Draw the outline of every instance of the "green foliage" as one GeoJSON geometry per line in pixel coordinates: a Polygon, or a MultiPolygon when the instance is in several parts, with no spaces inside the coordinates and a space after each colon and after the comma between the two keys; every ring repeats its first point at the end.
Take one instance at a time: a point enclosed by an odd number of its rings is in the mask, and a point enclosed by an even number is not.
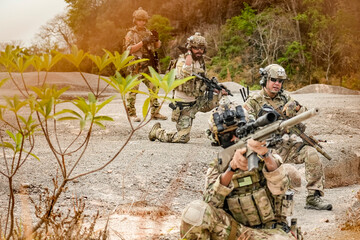
{"type": "Polygon", "coordinates": [[[148,28],[151,30],[155,30],[157,31],[159,35],[159,39],[161,40],[162,44],[166,46],[171,39],[172,41],[173,37],[171,36],[171,32],[172,32],[174,28],[170,25],[170,23],[169,19],[160,15],[154,14],[149,20],[148,24],[148,28]]]}
{"type": "Polygon", "coordinates": [[[12,128],[8,131],[4,126],[3,129],[7,135],[13,142],[4,141],[2,137],[1,139],[0,146],[9,149],[13,151],[13,158],[19,153],[19,158],[21,157],[21,153],[23,152],[34,157],[39,160],[37,156],[30,151],[25,149],[25,146],[24,146],[26,139],[33,135],[39,125],[32,116],[34,110],[32,106],[31,101],[28,99],[21,100],[18,95],[10,96],[9,97],[5,96],[4,97],[6,104],[4,105],[0,105],[0,121],[4,122],[6,127],[12,128]],[[15,117],[15,121],[8,121],[6,111],[12,112],[15,117]],[[27,116],[22,115],[23,112],[28,112],[27,116]]]}
{"type": "Polygon", "coordinates": [[[170,63],[171,59],[171,57],[170,56],[166,56],[166,57],[160,59],[160,70],[161,72],[165,72],[167,69],[170,63]]]}
{"type": "Polygon", "coordinates": [[[69,89],[69,87],[65,87],[59,90],[56,89],[58,88],[54,85],[51,87],[44,86],[43,88],[31,87],[31,88],[37,96],[37,99],[32,99],[32,103],[35,108],[37,112],[43,116],[45,120],[55,117],[51,114],[56,106],[64,101],[60,99],[60,98],[63,93],[69,89]]]}
{"type": "Polygon", "coordinates": [[[134,58],[134,56],[129,56],[129,51],[124,51],[121,55],[119,52],[115,51],[114,54],[108,51],[109,50],[104,50],[110,57],[110,58],[116,69],[116,71],[121,71],[119,70],[124,69],[130,66],[141,62],[148,61],[148,59],[141,59],[133,61],[132,61],[134,58]]]}
{"type": "Polygon", "coordinates": [[[70,62],[78,69],[80,69],[80,65],[81,63],[85,58],[88,54],[89,53],[84,53],[84,51],[83,50],[79,50],[77,46],[73,45],[75,46],[72,46],[71,52],[70,54],[66,54],[65,53],[64,58],[70,62]]]}
{"type": "Polygon", "coordinates": [[[244,3],[245,8],[242,10],[240,15],[227,20],[226,25],[226,35],[230,36],[231,35],[238,33],[240,31],[245,34],[245,35],[250,36],[254,33],[256,26],[254,19],[256,19],[256,10],[252,9],[247,3],[244,3]]]}
{"type": "Polygon", "coordinates": [[[100,74],[111,62],[112,64],[112,59],[110,58],[109,53],[105,53],[102,57],[96,55],[90,54],[88,54],[88,59],[89,57],[92,61],[97,67],[100,74]]]}
{"type": "Polygon", "coordinates": [[[301,51],[305,51],[305,46],[296,41],[293,41],[287,46],[285,54],[277,59],[277,63],[284,67],[286,69],[286,73],[291,76],[296,74],[296,68],[300,67],[298,62],[295,62],[297,58],[301,51]]]}
{"type": "Polygon", "coordinates": [[[249,45],[249,44],[246,40],[246,38],[254,33],[256,27],[255,22],[257,17],[256,10],[252,9],[248,4],[244,3],[245,8],[241,12],[240,16],[235,16],[227,20],[225,25],[223,25],[221,29],[222,37],[222,41],[219,45],[219,51],[217,55],[212,60],[210,69],[214,69],[213,70],[220,75],[218,76],[222,79],[229,77],[232,79],[237,78],[237,75],[243,71],[243,66],[239,60],[235,60],[245,52],[249,45]]]}
{"type": "Polygon", "coordinates": [[[173,91],[175,88],[189,80],[194,78],[194,76],[189,77],[182,79],[175,79],[175,69],[173,69],[163,76],[162,78],[160,74],[159,74],[151,67],[149,67],[150,75],[146,74],[147,73],[142,73],[142,75],[152,83],[155,87],[155,92],[150,89],[149,90],[149,96],[145,101],[143,108],[143,116],[145,117],[148,111],[150,100],[155,98],[162,99],[160,98],[166,99],[170,101],[174,101],[175,100],[168,97],[167,97],[169,93],[173,91]],[[165,93],[165,96],[159,96],[158,94],[160,89],[163,89],[165,93]]]}
{"type": "Polygon", "coordinates": [[[5,78],[1,80],[0,81],[0,87],[1,89],[2,85],[4,85],[9,79],[10,78],[5,78]]]}
{"type": "Polygon", "coordinates": [[[87,122],[93,123],[99,126],[104,129],[106,129],[102,121],[114,121],[111,117],[103,115],[97,116],[98,112],[106,105],[112,101],[116,97],[113,96],[100,103],[98,101],[92,93],[88,93],[88,101],[81,97],[76,100],[72,101],[72,104],[80,110],[82,114],[79,113],[71,109],[64,109],[56,113],[57,119],[58,121],[73,120],[78,120],[80,124],[80,129],[83,130],[87,122]],[[59,116],[66,113],[71,115],[70,116],[60,117],[59,116]]]}
{"type": "MultiPolygon", "coordinates": [[[[131,91],[134,87],[141,83],[141,80],[137,79],[139,78],[139,75],[135,75],[135,76],[128,75],[125,77],[124,77],[118,72],[116,72],[114,76],[110,76],[109,78],[104,78],[102,77],[101,79],[108,83],[110,86],[119,92],[123,100],[125,100],[125,97],[127,93],[131,91]]],[[[138,93],[142,93],[144,92],[140,92],[138,93]]]]}
{"type": "Polygon", "coordinates": [[[14,58],[18,57],[21,50],[20,48],[15,48],[14,50],[14,47],[10,45],[7,45],[5,49],[5,51],[1,52],[0,57],[0,63],[5,67],[7,71],[11,71],[13,70],[14,62],[13,64],[14,58]]]}
{"type": "MultiPolygon", "coordinates": [[[[109,86],[119,92],[124,104],[126,94],[131,91],[148,95],[143,107],[144,120],[149,110],[150,100],[156,98],[172,100],[167,96],[172,90],[192,77],[176,80],[174,70],[163,76],[159,75],[154,69],[150,68],[151,75],[142,74],[154,84],[157,90],[146,93],[132,89],[141,82],[139,74],[134,76],[128,75],[124,77],[119,72],[129,66],[146,60],[147,59],[137,60],[126,51],[121,54],[117,51],[113,53],[107,50],[103,56],[99,56],[85,52],[73,45],[71,54],[63,54],[55,51],[50,54],[36,55],[23,55],[19,48],[7,47],[0,55],[0,64],[7,68],[10,77],[0,80],[0,87],[10,78],[17,89],[23,95],[21,99],[18,95],[3,97],[5,104],[0,105],[0,119],[1,123],[0,144],[4,151],[2,152],[6,167],[6,171],[0,170],[1,175],[7,177],[9,182],[9,206],[13,206],[8,209],[10,217],[5,221],[9,226],[9,236],[14,236],[16,218],[14,213],[16,204],[11,203],[16,202],[12,183],[15,175],[30,156],[40,160],[33,152],[35,146],[35,140],[40,136],[45,137],[50,152],[52,152],[63,182],[58,183],[54,180],[54,191],[49,192],[42,215],[36,213],[39,220],[32,228],[36,233],[41,226],[48,224],[54,220],[49,220],[53,215],[54,207],[69,181],[99,171],[115,160],[119,154],[129,141],[134,132],[146,124],[139,124],[135,129],[130,121],[131,132],[128,138],[115,155],[103,163],[99,168],[76,174],[73,171],[82,159],[88,147],[94,124],[105,129],[105,123],[114,119],[99,112],[115,98],[115,95],[103,100],[102,93],[109,86]],[[26,95],[12,76],[12,71],[24,72],[31,64],[38,72],[45,69],[46,74],[62,57],[75,66],[91,91],[86,98],[81,97],[71,100],[64,100],[63,95],[70,87],[58,89],[55,85],[49,86],[44,83],[38,86],[29,86],[22,76],[23,83],[26,90],[26,95]],[[99,74],[96,93],[80,70],[81,65],[87,58],[98,68],[99,74]],[[69,143],[64,142],[58,137],[59,130],[63,125],[56,122],[67,121],[71,124],[78,122],[80,127],[78,131],[69,143]],[[100,72],[110,65],[116,69],[116,73],[108,78],[100,77],[100,72]],[[100,91],[100,79],[109,84],[100,91]],[[160,96],[159,92],[161,88],[165,90],[166,96],[160,96]],[[34,134],[36,130],[41,131],[41,135],[34,134]],[[72,104],[74,108],[68,108],[68,103],[72,104]],[[12,153],[12,157],[6,157],[8,153],[12,153]],[[25,111],[28,115],[22,115],[25,111]],[[80,153],[71,155],[76,152],[80,153]]],[[[53,224],[57,224],[56,220],[53,224]]]]}

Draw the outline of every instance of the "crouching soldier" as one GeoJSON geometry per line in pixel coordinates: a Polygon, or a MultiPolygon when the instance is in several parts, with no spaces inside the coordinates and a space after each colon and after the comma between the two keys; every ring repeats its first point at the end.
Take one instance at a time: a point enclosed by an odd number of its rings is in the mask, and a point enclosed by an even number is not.
{"type": "Polygon", "coordinates": [[[263,161],[260,162],[258,168],[248,171],[248,159],[243,155],[246,151],[246,148],[238,149],[228,164],[223,164],[217,159],[213,162],[207,172],[206,181],[206,188],[203,200],[194,201],[187,206],[183,212],[180,233],[182,238],[187,239],[227,239],[231,240],[240,239],[246,239],[250,240],[261,239],[303,239],[300,230],[296,225],[296,219],[292,219],[290,227],[286,218],[292,214],[293,202],[293,192],[288,190],[289,186],[289,179],[287,173],[282,164],[281,156],[272,153],[268,148],[264,146],[264,142],[260,142],[250,139],[248,142],[247,147],[256,153],[263,161]],[[222,166],[227,166],[224,170],[222,166]]]}

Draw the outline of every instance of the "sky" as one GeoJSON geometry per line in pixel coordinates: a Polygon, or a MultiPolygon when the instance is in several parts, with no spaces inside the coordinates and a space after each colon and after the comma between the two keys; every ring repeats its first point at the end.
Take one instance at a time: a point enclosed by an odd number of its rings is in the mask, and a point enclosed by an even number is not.
{"type": "Polygon", "coordinates": [[[40,27],[44,25],[58,14],[65,12],[66,7],[67,5],[64,0],[0,0],[0,42],[8,42],[12,40],[21,40],[26,45],[30,45],[36,33],[40,33],[40,27]]]}

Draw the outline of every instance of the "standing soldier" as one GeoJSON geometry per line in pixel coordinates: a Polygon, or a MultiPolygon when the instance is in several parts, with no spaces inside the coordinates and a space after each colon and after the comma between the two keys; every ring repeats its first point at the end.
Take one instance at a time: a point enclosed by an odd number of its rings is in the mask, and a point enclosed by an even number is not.
{"type": "MultiPolygon", "coordinates": [[[[186,82],[178,87],[175,92],[175,98],[179,98],[183,100],[177,103],[173,106],[172,121],[176,122],[176,127],[177,131],[168,132],[164,129],[162,129],[160,123],[156,123],[152,128],[149,134],[149,140],[154,141],[157,139],[162,142],[183,143],[187,143],[190,139],[190,132],[195,115],[198,112],[207,112],[217,106],[222,94],[227,93],[224,91],[222,92],[216,91],[211,100],[207,97],[207,86],[201,79],[196,78],[186,82]]],[[[206,51],[207,44],[205,38],[198,33],[196,33],[187,39],[186,47],[187,51],[185,54],[181,54],[178,59],[176,65],[176,79],[182,79],[191,76],[195,73],[196,74],[205,76],[206,72],[203,55],[206,51]]]]}
{"type": "MultiPolygon", "coordinates": [[[[284,68],[277,64],[272,64],[261,70],[262,78],[259,84],[262,86],[262,90],[249,97],[243,107],[248,111],[249,118],[257,119],[261,114],[263,107],[269,105],[279,113],[279,119],[290,118],[307,110],[305,107],[300,104],[287,94],[283,92],[283,83],[287,78],[284,68]]],[[[323,201],[321,198],[324,194],[324,177],[322,163],[315,148],[301,141],[300,141],[288,146],[284,146],[276,150],[278,152],[285,162],[293,162],[297,164],[305,163],[305,172],[307,183],[308,196],[307,196],[305,208],[309,209],[324,210],[332,210],[332,205],[323,201]]],[[[290,133],[303,132],[305,129],[305,125],[298,125],[290,129],[290,133]]]]}
{"type": "MultiPolygon", "coordinates": [[[[133,75],[143,72],[144,73],[149,73],[148,67],[151,66],[156,70],[158,69],[158,63],[157,59],[155,55],[155,49],[158,49],[161,45],[161,41],[160,41],[156,32],[152,32],[146,28],[147,20],[148,22],[149,17],[148,13],[140,7],[140,8],[133,12],[133,21],[135,26],[131,28],[128,32],[125,37],[125,47],[128,52],[135,57],[134,60],[142,59],[145,58],[150,60],[143,62],[130,66],[128,70],[133,75]]],[[[139,122],[142,120],[138,117],[137,117],[135,105],[136,97],[136,93],[132,92],[127,96],[127,109],[130,116],[134,122],[139,122]]],[[[159,113],[160,105],[157,99],[152,99],[150,103],[151,109],[151,113],[152,119],[166,120],[168,118],[159,113]]],[[[145,79],[144,78],[143,83],[150,89],[155,90],[154,87],[149,80],[145,79]]],[[[138,84],[133,90],[138,90],[139,86],[138,84]]]]}

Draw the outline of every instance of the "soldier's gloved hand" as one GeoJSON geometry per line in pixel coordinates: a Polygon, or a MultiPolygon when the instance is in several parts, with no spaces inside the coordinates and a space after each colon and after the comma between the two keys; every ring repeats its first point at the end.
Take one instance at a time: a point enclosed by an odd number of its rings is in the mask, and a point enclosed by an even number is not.
{"type": "Polygon", "coordinates": [[[269,151],[267,147],[265,146],[266,142],[264,141],[260,142],[252,139],[249,139],[247,142],[247,147],[254,152],[260,155],[264,155],[269,151]]]}
{"type": "Polygon", "coordinates": [[[283,112],[287,117],[291,117],[295,116],[297,112],[298,112],[301,107],[300,104],[296,101],[291,101],[289,102],[284,106],[282,112],[283,110],[283,112]]]}
{"type": "Polygon", "coordinates": [[[229,95],[227,91],[224,89],[222,89],[221,92],[221,94],[227,96],[225,95],[229,95]]]}
{"type": "Polygon", "coordinates": [[[239,169],[243,171],[247,171],[248,169],[248,161],[246,157],[244,155],[246,152],[246,148],[240,148],[242,149],[237,149],[234,155],[232,161],[231,159],[230,165],[232,169],[239,169]]]}
{"type": "Polygon", "coordinates": [[[156,37],[154,35],[150,35],[148,36],[143,39],[142,40],[143,44],[146,45],[153,43],[157,41],[156,37]]]}

